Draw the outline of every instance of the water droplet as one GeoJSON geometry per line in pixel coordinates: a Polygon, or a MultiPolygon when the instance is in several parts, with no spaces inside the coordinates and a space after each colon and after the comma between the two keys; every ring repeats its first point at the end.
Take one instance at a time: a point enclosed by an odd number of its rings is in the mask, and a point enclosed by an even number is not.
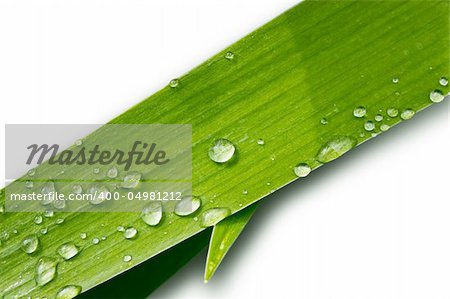
{"type": "Polygon", "coordinates": [[[92,244],[96,245],[99,244],[100,240],[97,238],[93,238],[92,240],[92,244]]]}
{"type": "Polygon", "coordinates": [[[331,140],[324,145],[319,151],[316,157],[317,160],[322,163],[326,163],[332,161],[341,156],[353,148],[358,142],[353,138],[345,136],[340,136],[331,140]]]}
{"type": "Polygon", "coordinates": [[[110,168],[107,172],[107,177],[112,178],[116,178],[118,174],[118,171],[116,167],[114,167],[110,168]]]}
{"type": "Polygon", "coordinates": [[[27,180],[25,183],[25,187],[29,189],[33,188],[34,184],[32,181],[27,180]]]}
{"type": "Polygon", "coordinates": [[[431,91],[429,97],[432,102],[437,103],[442,102],[445,97],[444,96],[443,92],[440,90],[436,89],[436,90],[431,91]]]}
{"type": "Polygon", "coordinates": [[[234,59],[234,55],[235,56],[233,52],[230,51],[226,53],[225,56],[226,59],[230,60],[234,59]]]}
{"type": "Polygon", "coordinates": [[[36,271],[36,281],[39,286],[43,286],[45,285],[54,279],[56,275],[56,268],[58,263],[57,263],[56,259],[48,257],[43,257],[41,258],[40,258],[37,264],[36,271]]]}
{"type": "Polygon", "coordinates": [[[107,240],[107,237],[106,236],[102,236],[101,239],[103,241],[107,240]]]}
{"type": "Polygon", "coordinates": [[[37,236],[35,235],[29,235],[22,240],[22,244],[21,246],[23,251],[27,253],[28,254],[30,254],[35,253],[39,246],[39,240],[37,236]]]}
{"type": "Polygon", "coordinates": [[[193,219],[196,223],[198,221],[198,217],[194,217],[193,219]]]}
{"type": "MultiPolygon", "coordinates": [[[[140,216],[140,217],[144,222],[150,226],[155,226],[159,224],[162,218],[162,206],[160,202],[153,202],[144,207],[140,216]]],[[[119,230],[117,231],[123,231],[123,227],[122,226],[122,230],[117,229],[119,230]]]]}
{"type": "Polygon", "coordinates": [[[84,240],[85,239],[87,238],[87,233],[82,232],[81,234],[80,232],[80,238],[84,240]]]}
{"type": "Polygon", "coordinates": [[[141,174],[137,172],[130,172],[123,178],[123,182],[121,183],[121,187],[129,189],[134,188],[139,184],[141,178],[141,174]]]}
{"type": "Polygon", "coordinates": [[[366,108],[362,106],[359,106],[355,108],[353,112],[353,115],[358,118],[361,118],[365,116],[367,111],[366,112],[366,108]]]}
{"type": "Polygon", "coordinates": [[[265,143],[266,142],[262,139],[258,139],[257,142],[258,145],[264,145],[265,143]]]}
{"type": "Polygon", "coordinates": [[[378,114],[375,116],[375,121],[379,122],[383,120],[384,117],[382,116],[384,115],[378,114]]]}
{"type": "Polygon", "coordinates": [[[52,204],[54,208],[59,209],[61,210],[65,208],[66,204],[66,201],[63,199],[55,199],[52,204]]]}
{"type": "Polygon", "coordinates": [[[95,174],[98,174],[100,172],[100,168],[97,167],[93,169],[93,173],[95,174]]]}
{"type": "Polygon", "coordinates": [[[48,232],[48,228],[42,228],[40,231],[40,232],[42,235],[46,235],[48,232]]]}
{"type": "Polygon", "coordinates": [[[177,87],[179,84],[179,79],[172,79],[169,84],[170,87],[173,88],[177,87]]]}
{"type": "Polygon", "coordinates": [[[218,163],[224,163],[230,160],[233,156],[235,152],[235,147],[229,140],[225,139],[219,139],[214,142],[214,144],[209,150],[208,154],[211,160],[218,163]]]}
{"type": "Polygon", "coordinates": [[[99,184],[95,184],[90,187],[89,186],[88,192],[92,197],[90,198],[89,203],[93,205],[97,205],[103,203],[106,199],[110,198],[110,194],[109,190],[106,186],[99,184]]]}
{"type": "Polygon", "coordinates": [[[59,218],[54,222],[59,225],[60,224],[64,223],[64,219],[63,218],[59,218]]]}
{"type": "Polygon", "coordinates": [[[131,261],[132,260],[132,256],[130,255],[125,255],[123,258],[123,262],[126,262],[127,263],[131,261]]]}
{"type": "Polygon", "coordinates": [[[203,227],[207,227],[212,226],[218,223],[222,220],[229,216],[231,213],[230,209],[226,208],[213,208],[203,212],[201,216],[201,224],[203,227]]]}
{"type": "Polygon", "coordinates": [[[327,119],[326,118],[322,118],[320,122],[322,125],[327,125],[329,123],[327,119]]]}
{"type": "Polygon", "coordinates": [[[440,85],[445,87],[446,86],[448,85],[448,79],[445,77],[441,77],[439,81],[439,83],[440,85]]]}
{"type": "Polygon", "coordinates": [[[47,205],[51,203],[52,201],[52,194],[54,194],[55,190],[55,186],[53,182],[51,181],[45,183],[41,190],[41,194],[44,195],[44,199],[41,201],[41,205],[47,205]]]}
{"type": "Polygon", "coordinates": [[[78,254],[79,253],[79,249],[73,242],[69,242],[62,245],[57,249],[57,253],[63,258],[66,260],[68,260],[72,258],[78,254]]]}
{"type": "Polygon", "coordinates": [[[27,176],[34,176],[36,172],[37,171],[33,168],[29,170],[28,170],[27,174],[29,175],[27,176]]]}
{"type": "Polygon", "coordinates": [[[126,229],[122,226],[118,226],[117,229],[118,232],[124,232],[125,230],[126,229]]]}
{"type": "Polygon", "coordinates": [[[134,227],[127,227],[129,228],[125,229],[124,233],[124,237],[127,239],[134,239],[137,235],[138,232],[137,231],[134,227]]]}
{"type": "Polygon", "coordinates": [[[395,84],[399,83],[399,78],[398,77],[394,77],[392,80],[393,83],[395,84]]]}
{"type": "Polygon", "coordinates": [[[83,190],[82,191],[82,186],[77,184],[73,186],[72,189],[72,193],[75,194],[81,194],[83,190]]]}
{"type": "Polygon", "coordinates": [[[415,114],[415,111],[411,109],[406,109],[403,111],[402,112],[400,116],[403,120],[408,120],[412,118],[415,114]]]}
{"type": "Polygon", "coordinates": [[[69,286],[65,286],[58,291],[55,298],[58,299],[72,299],[74,298],[81,293],[82,289],[82,287],[77,285],[67,285],[69,286]]]}
{"type": "Polygon", "coordinates": [[[373,131],[375,128],[375,124],[371,121],[367,121],[366,123],[365,121],[364,128],[367,131],[373,131]]]}
{"type": "Polygon", "coordinates": [[[52,210],[45,210],[43,214],[44,216],[44,217],[48,218],[52,218],[54,215],[54,211],[52,210]]]}
{"type": "Polygon", "coordinates": [[[389,130],[390,128],[390,126],[386,124],[382,124],[380,127],[381,131],[383,131],[384,132],[389,130]]]}
{"type": "Polygon", "coordinates": [[[43,220],[43,217],[41,215],[37,215],[33,218],[35,219],[33,220],[35,224],[42,224],[43,220]]]}
{"type": "Polygon", "coordinates": [[[75,141],[75,145],[77,146],[81,146],[83,144],[83,140],[81,139],[79,139],[75,141]]]}
{"type": "Polygon", "coordinates": [[[312,170],[311,169],[308,164],[304,163],[300,163],[294,168],[294,172],[296,175],[296,176],[301,178],[304,177],[308,176],[312,170]]]}
{"type": "Polygon", "coordinates": [[[244,189],[242,192],[242,194],[247,195],[248,194],[248,190],[244,189]]]}
{"type": "Polygon", "coordinates": [[[393,118],[397,117],[399,112],[398,109],[391,107],[392,108],[388,108],[387,111],[386,110],[388,116],[393,118]]]}
{"type": "Polygon", "coordinates": [[[200,208],[201,204],[202,203],[200,198],[195,196],[186,196],[176,203],[174,211],[175,214],[179,216],[186,216],[191,214],[195,212],[200,208]]]}

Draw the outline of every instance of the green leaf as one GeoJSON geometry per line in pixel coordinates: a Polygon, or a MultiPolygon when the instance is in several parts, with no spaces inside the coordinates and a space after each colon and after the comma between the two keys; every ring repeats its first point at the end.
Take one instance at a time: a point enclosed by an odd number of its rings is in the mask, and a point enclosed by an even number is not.
{"type": "Polygon", "coordinates": [[[225,219],[214,226],[209,246],[204,279],[207,283],[212,277],[227,253],[251,218],[256,210],[258,203],[256,203],[225,219]]]}
{"type": "Polygon", "coordinates": [[[437,90],[448,95],[449,87],[438,84],[441,77],[449,77],[449,1],[340,1],[305,1],[244,38],[179,79],[177,87],[167,87],[114,119],[112,123],[129,123],[192,124],[193,158],[193,192],[203,200],[198,214],[184,217],[169,214],[157,227],[150,227],[140,220],[138,213],[59,213],[40,224],[33,223],[36,213],[1,213],[0,218],[0,295],[9,298],[17,296],[52,297],[64,286],[80,286],[84,292],[161,253],[204,230],[201,220],[207,210],[221,207],[222,216],[239,211],[298,178],[293,169],[300,164],[297,174],[306,175],[306,165],[313,170],[402,121],[400,115],[405,118],[431,105],[430,92],[437,90]],[[236,146],[237,151],[230,163],[218,164],[209,159],[208,151],[214,141],[225,137],[236,146]],[[69,260],[61,260],[56,252],[60,245],[73,241],[80,249],[79,254],[69,260]],[[21,250],[21,241],[29,234],[38,235],[41,247],[36,253],[28,254],[21,250]],[[115,230],[118,225],[132,226],[138,230],[137,238],[129,240],[115,230]],[[37,266],[52,280],[39,286],[36,282],[37,266]],[[366,108],[366,116],[359,118],[352,115],[358,105],[366,108]],[[95,246],[91,239],[102,236],[107,238],[95,246]],[[124,255],[133,256],[130,262],[123,262],[124,255]],[[387,112],[392,108],[399,109],[399,115],[387,112]],[[50,265],[57,262],[54,278],[50,265]],[[79,239],[82,232],[87,233],[88,239],[79,239]],[[65,219],[63,224],[55,223],[58,218],[65,219]],[[49,230],[42,235],[43,227],[49,230]]]}

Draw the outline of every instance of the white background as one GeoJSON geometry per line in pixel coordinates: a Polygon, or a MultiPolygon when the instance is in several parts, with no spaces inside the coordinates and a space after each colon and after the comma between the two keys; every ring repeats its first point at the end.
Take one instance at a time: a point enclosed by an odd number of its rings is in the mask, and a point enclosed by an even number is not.
{"type": "MultiPolygon", "coordinates": [[[[199,256],[154,294],[156,298],[378,298],[450,298],[450,253],[449,148],[450,150],[448,101],[428,109],[411,120],[378,137],[337,161],[320,169],[301,183],[291,185],[264,201],[256,215],[210,283],[203,284],[204,255],[199,256]]],[[[0,116],[2,125],[0,139],[4,140],[4,123],[104,123],[167,84],[169,80],[182,74],[225,47],[295,4],[294,0],[249,1],[175,0],[40,1],[0,0],[0,116]]],[[[4,163],[2,145],[1,150],[2,172],[4,163]]]]}

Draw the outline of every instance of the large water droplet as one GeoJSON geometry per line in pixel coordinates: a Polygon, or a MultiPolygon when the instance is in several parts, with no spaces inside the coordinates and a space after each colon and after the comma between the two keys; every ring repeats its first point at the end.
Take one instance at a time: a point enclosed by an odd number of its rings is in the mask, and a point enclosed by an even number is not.
{"type": "Polygon", "coordinates": [[[82,289],[82,287],[77,285],[67,285],[69,286],[65,286],[58,291],[55,298],[58,299],[70,299],[74,298],[81,293],[82,289]]]}
{"type": "Polygon", "coordinates": [[[386,112],[388,116],[393,118],[397,117],[399,112],[398,109],[391,107],[392,108],[388,108],[386,111],[386,112]]]}
{"type": "Polygon", "coordinates": [[[215,225],[230,215],[231,213],[230,209],[226,208],[213,208],[203,212],[201,216],[201,224],[203,227],[207,227],[215,225]]]}
{"type": "Polygon", "coordinates": [[[373,131],[375,128],[375,124],[371,121],[367,121],[366,123],[365,121],[364,128],[367,131],[373,131]]]}
{"type": "Polygon", "coordinates": [[[296,176],[301,178],[304,177],[308,176],[311,172],[311,169],[309,165],[305,163],[300,163],[294,168],[294,172],[296,175],[296,176]]]}
{"type": "Polygon", "coordinates": [[[56,209],[60,209],[60,210],[64,209],[66,205],[66,201],[63,199],[55,199],[52,204],[56,209]]]}
{"type": "Polygon", "coordinates": [[[377,114],[374,119],[375,119],[375,121],[379,122],[383,120],[383,115],[379,114],[377,114]]]}
{"type": "Polygon", "coordinates": [[[44,195],[44,199],[41,201],[41,205],[47,205],[51,204],[52,200],[52,198],[51,193],[52,195],[55,191],[55,186],[53,182],[51,181],[49,181],[44,184],[41,190],[41,194],[44,195]]]}
{"type": "Polygon", "coordinates": [[[96,245],[99,244],[100,240],[97,238],[93,238],[92,240],[92,244],[96,245]]]}
{"type": "Polygon", "coordinates": [[[439,83],[440,85],[445,87],[446,86],[448,85],[448,79],[445,77],[441,77],[439,81],[439,83]]]}
{"type": "Polygon", "coordinates": [[[153,202],[149,204],[143,209],[140,217],[145,223],[151,226],[155,226],[159,224],[162,218],[162,204],[159,202],[153,202]]]}
{"type": "Polygon", "coordinates": [[[29,235],[22,240],[22,244],[21,246],[23,251],[27,253],[27,254],[31,254],[35,252],[36,252],[39,247],[39,240],[37,236],[35,235],[29,235]]]}
{"type": "Polygon", "coordinates": [[[381,131],[383,131],[384,132],[389,130],[390,128],[390,126],[386,124],[382,124],[380,127],[381,131]]]}
{"type": "Polygon", "coordinates": [[[175,214],[179,216],[185,216],[189,215],[193,213],[199,209],[201,205],[201,200],[199,197],[193,196],[186,196],[176,203],[174,211],[175,214]]]}
{"type": "Polygon", "coordinates": [[[360,118],[364,117],[366,114],[366,108],[362,106],[359,106],[354,109],[353,114],[355,117],[360,118]]]}
{"type": "Polygon", "coordinates": [[[411,109],[404,109],[406,110],[402,111],[401,115],[400,115],[403,120],[408,120],[412,118],[415,114],[415,111],[411,109]]]}
{"type": "Polygon", "coordinates": [[[58,247],[57,252],[60,256],[66,260],[68,260],[72,258],[78,254],[79,252],[79,248],[72,242],[68,242],[58,247]]]}
{"type": "Polygon", "coordinates": [[[230,51],[226,53],[225,56],[226,59],[230,60],[234,59],[234,55],[235,56],[233,52],[230,51]]]}
{"type": "Polygon", "coordinates": [[[125,229],[124,233],[124,237],[127,239],[134,239],[137,235],[138,231],[133,227],[129,227],[125,229]]]}
{"type": "Polygon", "coordinates": [[[39,286],[43,286],[45,285],[54,279],[56,275],[56,268],[58,263],[57,263],[56,259],[48,257],[43,257],[41,258],[40,258],[37,264],[36,271],[36,281],[39,286]]]}
{"type": "Polygon", "coordinates": [[[108,176],[106,177],[112,178],[116,178],[118,174],[118,171],[116,167],[113,167],[108,170],[106,175],[108,176]]]}
{"type": "Polygon", "coordinates": [[[169,84],[170,87],[173,88],[177,87],[179,84],[179,79],[172,79],[169,84]]]}
{"type": "Polygon", "coordinates": [[[445,97],[444,96],[443,92],[440,90],[436,89],[436,90],[431,91],[429,97],[432,102],[437,103],[442,102],[445,97]]]}
{"type": "Polygon", "coordinates": [[[106,199],[110,197],[110,193],[109,189],[105,186],[100,184],[95,184],[88,188],[88,193],[92,196],[90,201],[89,199],[89,203],[93,205],[97,205],[102,203],[107,200],[106,199]]]}
{"type": "Polygon", "coordinates": [[[54,211],[49,209],[47,210],[45,210],[43,214],[44,216],[44,217],[48,218],[52,218],[54,215],[54,211]]]}
{"type": "Polygon", "coordinates": [[[133,172],[129,172],[123,179],[123,182],[122,182],[120,187],[129,189],[134,188],[139,184],[141,178],[141,174],[137,172],[131,171],[133,172]]]}
{"type": "Polygon", "coordinates": [[[233,156],[235,152],[235,146],[229,140],[225,139],[219,139],[214,142],[214,144],[209,150],[208,154],[211,160],[218,163],[224,163],[230,160],[233,156]]]}
{"type": "Polygon", "coordinates": [[[72,193],[75,194],[81,194],[83,190],[82,191],[82,186],[77,184],[73,186],[72,189],[72,193]]]}
{"type": "Polygon", "coordinates": [[[357,143],[356,139],[350,137],[344,136],[340,136],[331,140],[324,145],[319,151],[316,157],[317,160],[322,163],[326,163],[332,161],[341,156],[353,148],[357,143]]]}
{"type": "Polygon", "coordinates": [[[33,220],[35,224],[42,224],[43,221],[43,217],[40,215],[36,215],[33,220]]]}

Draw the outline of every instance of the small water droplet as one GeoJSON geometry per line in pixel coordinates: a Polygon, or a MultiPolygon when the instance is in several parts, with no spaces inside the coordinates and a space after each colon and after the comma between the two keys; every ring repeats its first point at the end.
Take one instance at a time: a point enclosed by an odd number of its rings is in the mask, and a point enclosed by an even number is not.
{"type": "Polygon", "coordinates": [[[225,58],[229,60],[230,60],[234,59],[234,55],[235,56],[233,52],[229,51],[225,54],[225,58]]]}
{"type": "Polygon", "coordinates": [[[375,116],[375,121],[380,122],[382,121],[384,117],[382,116],[384,115],[378,114],[375,116]]]}
{"type": "Polygon", "coordinates": [[[82,232],[81,234],[80,232],[80,238],[84,240],[85,239],[87,238],[87,233],[82,232]]]}
{"type": "Polygon", "coordinates": [[[83,144],[83,140],[81,139],[79,139],[75,141],[75,145],[77,146],[81,146],[83,144]]]}
{"type": "Polygon", "coordinates": [[[60,224],[64,223],[64,219],[63,218],[60,218],[56,219],[55,223],[59,225],[60,224]]]}
{"type": "Polygon", "coordinates": [[[28,170],[27,174],[29,175],[27,176],[34,176],[36,172],[37,171],[33,168],[29,170],[28,170]]]}
{"type": "Polygon", "coordinates": [[[39,240],[37,236],[35,235],[29,235],[22,240],[22,244],[21,246],[22,250],[28,254],[30,254],[35,253],[39,246],[39,240]]]}
{"type": "Polygon", "coordinates": [[[380,127],[381,131],[383,131],[384,132],[389,130],[390,128],[390,126],[386,124],[382,124],[380,127]]]}
{"type": "Polygon", "coordinates": [[[151,226],[155,226],[159,224],[162,218],[162,206],[160,202],[153,202],[149,204],[142,210],[140,217],[147,225],[151,226]]]}
{"type": "Polygon", "coordinates": [[[247,195],[248,194],[248,190],[244,189],[242,192],[242,194],[247,195]]]}
{"type": "Polygon", "coordinates": [[[334,160],[347,152],[357,145],[357,141],[353,138],[345,136],[340,136],[336,137],[325,144],[319,151],[316,157],[317,161],[323,163],[327,163],[334,160]]]}
{"type": "Polygon", "coordinates": [[[130,255],[125,255],[123,258],[123,262],[126,262],[127,263],[131,261],[132,260],[132,256],[130,255]]]}
{"type": "Polygon", "coordinates": [[[35,280],[39,286],[43,286],[45,285],[54,279],[56,275],[56,269],[58,262],[53,258],[47,257],[43,257],[39,259],[39,260],[36,267],[36,276],[35,280]]]}
{"type": "Polygon", "coordinates": [[[265,143],[266,142],[262,139],[258,139],[257,142],[258,145],[264,145],[265,143]]]}
{"type": "Polygon", "coordinates": [[[35,219],[33,220],[35,224],[42,224],[43,220],[43,217],[41,215],[37,215],[33,218],[35,219]]]}
{"type": "Polygon", "coordinates": [[[393,83],[395,84],[399,83],[399,78],[398,77],[394,77],[392,80],[393,83]]]}
{"type": "Polygon", "coordinates": [[[54,211],[52,210],[45,210],[43,214],[44,216],[44,217],[48,218],[52,218],[54,215],[54,211]]]}
{"type": "Polygon", "coordinates": [[[366,123],[365,121],[364,128],[367,131],[373,131],[375,128],[375,124],[371,121],[367,121],[366,123]]]}
{"type": "Polygon", "coordinates": [[[300,163],[294,168],[294,172],[296,175],[296,176],[301,178],[304,177],[308,176],[311,172],[312,171],[309,165],[305,163],[300,163]]]}
{"type": "Polygon", "coordinates": [[[391,107],[392,108],[388,108],[386,112],[388,116],[393,118],[397,117],[399,112],[398,109],[391,107]]]}
{"type": "Polygon", "coordinates": [[[63,259],[68,260],[72,258],[78,254],[79,252],[79,248],[72,242],[69,242],[65,243],[59,247],[58,246],[57,252],[63,259]]]}
{"type": "Polygon", "coordinates": [[[118,171],[116,167],[113,167],[108,170],[106,175],[108,176],[106,177],[112,178],[116,178],[118,174],[118,171]]]}
{"type": "Polygon", "coordinates": [[[82,287],[77,285],[68,285],[66,286],[65,286],[58,291],[55,298],[58,299],[72,299],[79,295],[81,293],[82,289],[82,287]]]}
{"type": "Polygon", "coordinates": [[[124,237],[127,239],[134,239],[137,235],[138,231],[133,227],[129,227],[125,229],[124,233],[124,237]]]}
{"type": "Polygon", "coordinates": [[[48,228],[42,228],[40,231],[40,232],[42,235],[46,235],[48,232],[48,228]]]}
{"type": "Polygon", "coordinates": [[[100,172],[100,168],[97,167],[93,169],[93,173],[95,174],[98,174],[100,172]]]}
{"type": "Polygon", "coordinates": [[[193,219],[196,223],[198,221],[198,217],[194,217],[193,219]]]}
{"type": "Polygon", "coordinates": [[[51,181],[45,183],[41,190],[41,194],[44,195],[44,199],[41,201],[41,205],[47,205],[51,203],[52,201],[52,194],[56,193],[55,192],[55,186],[53,182],[51,181]]]}
{"type": "Polygon", "coordinates": [[[25,183],[25,187],[29,189],[33,188],[34,184],[32,181],[27,180],[25,183]]]}
{"type": "Polygon", "coordinates": [[[103,203],[106,199],[110,198],[110,193],[109,189],[105,186],[100,184],[95,184],[88,188],[88,193],[92,196],[89,201],[89,203],[93,205],[97,205],[103,203]]]}
{"type": "Polygon", "coordinates": [[[445,77],[441,77],[439,80],[439,84],[442,86],[444,86],[444,87],[448,85],[448,79],[445,77]]]}
{"type": "Polygon", "coordinates": [[[169,82],[169,86],[172,88],[176,88],[179,84],[179,79],[173,79],[169,82]]]}
{"type": "Polygon", "coordinates": [[[122,226],[118,226],[117,229],[118,232],[124,232],[125,230],[126,229],[122,226]]]}
{"type": "Polygon", "coordinates": [[[361,118],[365,116],[367,112],[365,107],[361,106],[359,106],[355,108],[353,112],[353,115],[358,118],[361,118]]]}
{"type": "Polygon", "coordinates": [[[432,102],[437,103],[442,102],[445,97],[444,96],[443,92],[440,90],[436,89],[436,90],[431,91],[429,97],[432,102]]]}
{"type": "Polygon", "coordinates": [[[229,140],[225,139],[219,139],[214,142],[214,144],[209,150],[208,154],[211,160],[218,163],[224,163],[230,160],[233,156],[235,152],[235,147],[229,140]]]}
{"type": "Polygon", "coordinates": [[[81,194],[83,190],[82,191],[82,186],[77,184],[73,186],[72,189],[72,193],[75,194],[81,194]]]}
{"type": "Polygon", "coordinates": [[[322,125],[327,125],[329,123],[327,119],[326,118],[322,118],[320,122],[322,125]]]}
{"type": "Polygon", "coordinates": [[[97,238],[93,238],[92,240],[92,244],[96,245],[99,244],[100,240],[97,238]]]}
{"type": "Polygon", "coordinates": [[[174,211],[175,214],[179,216],[185,216],[189,215],[193,213],[199,209],[202,203],[200,198],[196,196],[186,196],[176,203],[174,211]]]}
{"type": "Polygon", "coordinates": [[[141,174],[137,172],[131,171],[133,172],[129,172],[123,179],[123,183],[122,181],[121,186],[123,188],[129,189],[134,188],[139,184],[141,178],[141,174]]]}
{"type": "Polygon", "coordinates": [[[213,208],[207,210],[202,213],[201,218],[201,224],[203,227],[207,227],[215,225],[230,215],[231,213],[230,209],[226,208],[213,208]]]}
{"type": "Polygon", "coordinates": [[[63,199],[55,199],[52,204],[54,208],[59,209],[61,210],[65,208],[66,204],[66,201],[63,199]]]}
{"type": "Polygon", "coordinates": [[[412,118],[415,114],[415,111],[411,109],[406,109],[403,111],[402,112],[400,116],[403,120],[408,120],[412,118]]]}

